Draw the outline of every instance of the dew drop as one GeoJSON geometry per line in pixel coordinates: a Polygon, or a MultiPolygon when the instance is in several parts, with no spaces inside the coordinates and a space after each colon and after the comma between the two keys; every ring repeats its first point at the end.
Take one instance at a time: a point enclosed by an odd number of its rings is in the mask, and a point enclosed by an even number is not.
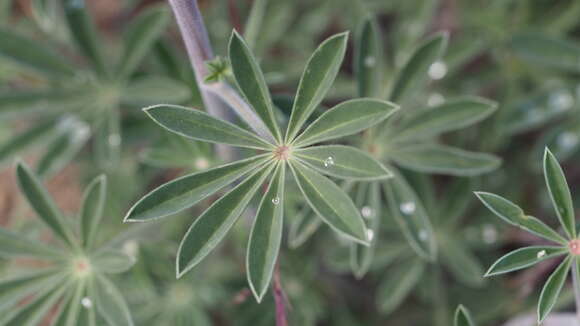
{"type": "Polygon", "coordinates": [[[426,241],[428,238],[428,234],[426,230],[422,229],[421,229],[418,234],[419,239],[422,241],[426,241]]]}
{"type": "Polygon", "coordinates": [[[368,206],[364,206],[361,210],[361,215],[365,218],[371,218],[373,214],[373,213],[372,209],[368,206]]]}
{"type": "Polygon", "coordinates": [[[274,205],[278,205],[280,203],[280,199],[277,195],[276,197],[272,198],[272,202],[274,205]]]}
{"type": "Polygon", "coordinates": [[[108,142],[110,146],[119,146],[121,141],[120,135],[118,134],[110,134],[108,138],[108,142]]]}
{"type": "Polygon", "coordinates": [[[446,75],[447,71],[447,67],[445,63],[441,61],[436,61],[429,67],[428,74],[433,80],[437,80],[441,79],[446,75]]]}
{"type": "Polygon", "coordinates": [[[547,254],[545,250],[542,250],[538,252],[537,255],[537,259],[539,259],[545,256],[547,255],[545,254],[547,254]]]}
{"type": "Polygon", "coordinates": [[[370,229],[368,229],[367,232],[367,237],[369,241],[372,241],[374,237],[374,231],[370,229]]]}
{"type": "Polygon", "coordinates": [[[574,103],[574,99],[570,92],[566,90],[560,90],[555,92],[549,96],[548,103],[549,107],[558,112],[561,111],[565,111],[571,108],[574,103]]]}
{"type": "Polygon", "coordinates": [[[328,168],[329,167],[334,165],[335,163],[333,157],[330,156],[328,157],[324,160],[324,166],[328,168]]]}
{"type": "Polygon", "coordinates": [[[197,169],[202,170],[207,169],[209,166],[209,161],[205,158],[202,157],[197,159],[194,164],[197,169]]]}
{"type": "Polygon", "coordinates": [[[498,233],[496,229],[493,225],[488,224],[483,227],[482,234],[483,241],[487,244],[491,244],[496,242],[498,237],[498,233]]]}
{"type": "Polygon", "coordinates": [[[557,141],[558,146],[564,149],[570,149],[574,147],[578,144],[580,140],[577,135],[571,132],[564,132],[558,136],[557,141]]]}
{"type": "Polygon", "coordinates": [[[368,56],[370,57],[366,57],[364,61],[364,65],[369,68],[375,66],[376,62],[376,59],[372,56],[368,56]]]}
{"type": "Polygon", "coordinates": [[[93,304],[91,299],[87,297],[85,297],[81,299],[81,304],[83,307],[88,309],[92,307],[92,303],[93,304]]]}
{"type": "Polygon", "coordinates": [[[431,94],[430,94],[427,100],[427,103],[429,107],[434,107],[440,105],[444,103],[445,99],[443,95],[439,93],[433,93],[431,94]]]}
{"type": "Polygon", "coordinates": [[[416,206],[414,202],[405,202],[401,204],[400,207],[401,212],[407,215],[411,214],[415,212],[416,206]]]}

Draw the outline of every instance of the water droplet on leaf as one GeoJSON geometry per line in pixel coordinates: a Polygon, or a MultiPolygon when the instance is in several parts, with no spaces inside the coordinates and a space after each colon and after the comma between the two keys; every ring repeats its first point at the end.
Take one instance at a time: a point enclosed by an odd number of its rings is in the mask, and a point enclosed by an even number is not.
{"type": "Polygon", "coordinates": [[[580,140],[577,135],[571,132],[564,132],[558,136],[557,141],[558,146],[562,148],[563,149],[569,149],[574,147],[578,144],[580,140]]]}
{"type": "Polygon", "coordinates": [[[444,103],[445,99],[443,95],[439,93],[431,93],[428,98],[427,103],[429,107],[434,107],[440,105],[444,103]]]}
{"type": "Polygon", "coordinates": [[[280,199],[279,197],[275,197],[272,199],[272,203],[275,205],[278,205],[280,203],[280,199]]]}
{"type": "Polygon", "coordinates": [[[418,235],[420,240],[422,241],[426,241],[428,238],[428,234],[426,230],[422,229],[420,230],[418,235]]]}
{"type": "Polygon", "coordinates": [[[400,207],[401,212],[407,215],[411,214],[415,212],[416,206],[414,202],[405,202],[401,204],[400,207]]]}
{"type": "Polygon", "coordinates": [[[373,214],[373,213],[372,209],[368,206],[364,206],[361,210],[361,215],[366,218],[371,218],[373,214]]]}
{"type": "Polygon", "coordinates": [[[367,239],[370,241],[372,241],[374,237],[374,231],[370,229],[368,229],[367,232],[367,239]]]}
{"type": "Polygon", "coordinates": [[[364,61],[364,65],[369,68],[374,66],[376,62],[376,59],[372,56],[368,56],[370,57],[366,57],[364,61]]]}
{"type": "Polygon", "coordinates": [[[118,134],[110,134],[108,138],[108,142],[110,146],[119,146],[121,141],[120,135],[118,134]]]}
{"type": "Polygon", "coordinates": [[[484,243],[490,244],[494,243],[497,241],[498,233],[496,229],[493,225],[488,224],[483,227],[482,235],[484,243]]]}
{"type": "Polygon", "coordinates": [[[88,308],[87,309],[92,307],[92,300],[89,298],[87,297],[85,297],[81,299],[81,304],[84,308],[88,308]]]}
{"type": "Polygon", "coordinates": [[[328,168],[329,167],[335,164],[333,157],[330,156],[324,160],[324,166],[328,168]]]}
{"type": "Polygon", "coordinates": [[[546,255],[546,251],[544,250],[542,250],[537,253],[537,258],[539,259],[545,256],[546,255]]]}
{"type": "Polygon", "coordinates": [[[433,80],[437,80],[441,79],[446,75],[447,71],[447,67],[445,63],[441,61],[436,61],[429,67],[428,74],[433,80]]]}
{"type": "Polygon", "coordinates": [[[549,107],[556,111],[565,111],[571,108],[574,103],[574,99],[570,92],[566,90],[560,90],[553,93],[549,96],[548,103],[549,107]]]}

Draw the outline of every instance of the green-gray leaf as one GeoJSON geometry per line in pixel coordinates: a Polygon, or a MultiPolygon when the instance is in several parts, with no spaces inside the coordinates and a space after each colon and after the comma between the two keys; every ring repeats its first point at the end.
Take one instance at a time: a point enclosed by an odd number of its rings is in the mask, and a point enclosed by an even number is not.
{"type": "Polygon", "coordinates": [[[133,80],[123,89],[121,100],[123,105],[138,107],[150,106],[159,103],[171,103],[178,104],[186,102],[191,96],[191,92],[185,83],[167,77],[157,76],[144,76],[141,78],[133,80]]]}
{"type": "Polygon", "coordinates": [[[387,195],[388,205],[391,215],[399,225],[412,248],[422,257],[428,260],[434,260],[437,253],[437,246],[430,220],[422,203],[413,190],[401,174],[395,171],[395,177],[383,183],[383,187],[387,195]]]}
{"type": "Polygon", "coordinates": [[[476,196],[482,201],[484,205],[496,215],[506,222],[513,225],[518,226],[528,231],[546,239],[562,244],[567,245],[567,241],[555,231],[545,224],[533,216],[526,215],[521,208],[510,201],[497,195],[484,192],[475,192],[476,196]]]}
{"type": "Polygon", "coordinates": [[[454,326],[475,326],[475,323],[474,323],[470,313],[463,305],[459,305],[455,313],[454,320],[454,326]]]}
{"type": "Polygon", "coordinates": [[[325,112],[316,120],[302,133],[296,138],[294,142],[297,146],[301,147],[357,133],[381,122],[390,116],[400,108],[397,105],[390,102],[374,99],[366,98],[362,98],[343,102],[325,112]]]}
{"type": "Polygon", "coordinates": [[[125,47],[123,56],[119,65],[118,72],[119,76],[125,77],[130,75],[141,61],[164,30],[169,20],[169,15],[167,9],[161,6],[156,6],[144,11],[132,21],[128,28],[125,38],[125,47]]]}
{"type": "Polygon", "coordinates": [[[568,256],[549,277],[544,286],[541,292],[538,307],[538,322],[542,323],[554,306],[563,287],[572,262],[572,257],[568,256]]]}
{"type": "Polygon", "coordinates": [[[0,228],[0,257],[9,258],[30,257],[42,259],[47,259],[64,258],[63,254],[59,251],[43,243],[27,238],[20,234],[15,233],[3,228],[0,228]]]}
{"type": "Polygon", "coordinates": [[[392,177],[392,174],[377,160],[372,157],[368,154],[352,146],[335,145],[315,146],[303,149],[296,149],[293,154],[297,158],[321,173],[329,175],[337,178],[372,181],[392,177]]]}
{"type": "Polygon", "coordinates": [[[543,65],[547,67],[561,69],[565,71],[578,71],[580,68],[578,64],[578,59],[580,56],[580,46],[576,43],[566,40],[545,35],[541,35],[536,32],[528,32],[516,35],[512,39],[510,45],[516,55],[532,63],[543,65]]]}
{"type": "Polygon", "coordinates": [[[57,301],[63,294],[67,287],[65,282],[53,290],[43,294],[39,294],[28,304],[21,309],[14,309],[12,314],[7,314],[8,318],[4,319],[0,316],[0,323],[4,326],[38,325],[57,301]]]}
{"type": "Polygon", "coordinates": [[[391,149],[388,153],[388,157],[397,163],[404,167],[418,172],[443,174],[457,176],[474,176],[489,172],[495,169],[500,165],[501,161],[498,157],[485,153],[467,151],[457,148],[439,144],[429,143],[420,143],[391,149]]]}
{"type": "Polygon", "coordinates": [[[8,58],[13,61],[26,67],[51,76],[64,76],[71,75],[75,72],[67,63],[62,56],[43,46],[44,42],[32,40],[24,37],[4,28],[0,28],[0,56],[8,58]]]}
{"type": "Polygon", "coordinates": [[[384,314],[388,314],[395,310],[411,292],[422,276],[425,268],[425,264],[418,260],[413,260],[398,265],[388,273],[388,277],[384,280],[377,291],[377,304],[380,310],[384,314]]]}
{"type": "Polygon", "coordinates": [[[120,115],[119,110],[114,109],[110,111],[105,115],[102,118],[94,136],[94,150],[97,163],[102,169],[109,170],[119,165],[119,162],[121,153],[121,144],[120,115]]]}
{"type": "Polygon", "coordinates": [[[285,139],[285,143],[292,141],[301,128],[304,123],[320,103],[326,94],[333,82],[338,72],[345,54],[348,34],[342,33],[333,36],[324,41],[315,51],[310,58],[302,75],[294,103],[285,139]]]}
{"type": "Polygon", "coordinates": [[[401,103],[405,96],[409,94],[415,89],[420,86],[427,77],[427,73],[431,65],[441,57],[447,46],[448,40],[448,34],[443,34],[439,33],[423,42],[411,56],[398,75],[394,82],[389,98],[392,102],[401,103]]]}
{"type": "Polygon", "coordinates": [[[276,262],[282,237],[283,221],[283,207],[285,175],[285,163],[280,163],[261,202],[251,231],[248,245],[246,261],[247,275],[251,290],[259,303],[261,301],[268,288],[276,262]]]}
{"type": "Polygon", "coordinates": [[[559,220],[564,229],[570,238],[576,238],[575,220],[575,216],[571,194],[564,174],[555,156],[546,148],[545,150],[543,164],[545,180],[551,199],[559,220]]]}
{"type": "Polygon", "coordinates": [[[106,277],[100,274],[97,274],[94,280],[95,283],[93,288],[95,295],[97,308],[99,312],[104,318],[110,326],[130,326],[134,325],[128,306],[119,289],[106,277]]]}
{"type": "Polygon", "coordinates": [[[107,249],[109,250],[103,250],[98,252],[91,260],[99,271],[101,271],[104,273],[110,273],[115,274],[124,272],[128,270],[133,266],[135,262],[134,258],[122,252],[115,250],[107,249]]]}
{"type": "Polygon", "coordinates": [[[98,228],[102,219],[104,207],[106,199],[106,194],[107,184],[105,175],[101,175],[93,180],[89,185],[85,191],[83,198],[80,216],[80,225],[81,243],[84,248],[90,248],[93,246],[98,228]]]}
{"type": "Polygon", "coordinates": [[[360,97],[371,96],[376,96],[381,84],[381,76],[382,45],[380,35],[379,28],[375,20],[369,17],[365,19],[358,32],[356,41],[355,50],[354,69],[357,80],[358,93],[360,97]]]}
{"type": "Polygon", "coordinates": [[[365,225],[358,210],[348,195],[332,181],[299,162],[291,161],[290,166],[302,193],[309,204],[318,215],[330,226],[335,230],[357,242],[368,245],[368,239],[365,225]]]}
{"type": "Polygon", "coordinates": [[[441,250],[439,250],[441,259],[451,274],[460,281],[467,285],[475,287],[480,287],[485,280],[482,275],[483,273],[483,268],[481,264],[475,256],[465,244],[451,235],[446,235],[445,238],[440,241],[441,250]]]}
{"type": "Polygon", "coordinates": [[[17,135],[1,145],[0,146],[0,162],[4,161],[11,157],[17,153],[44,141],[48,138],[50,139],[54,132],[55,122],[50,120],[43,123],[41,123],[17,135]]]}
{"type": "Polygon", "coordinates": [[[25,274],[17,277],[4,279],[0,280],[0,312],[1,312],[9,308],[16,303],[27,296],[34,293],[41,295],[45,293],[61,282],[62,282],[65,277],[62,273],[58,273],[53,269],[45,269],[31,273],[25,274]]]}
{"type": "Polygon", "coordinates": [[[178,178],[160,186],[152,191],[134,204],[125,217],[124,222],[145,221],[159,218],[176,213],[192,206],[203,199],[206,198],[225,186],[231,183],[250,171],[257,169],[268,161],[267,157],[263,156],[255,156],[250,158],[219,166],[206,171],[198,172],[178,178]]]}
{"type": "Polygon", "coordinates": [[[421,111],[410,119],[406,121],[399,127],[400,131],[394,135],[393,141],[408,141],[408,140],[432,138],[442,133],[463,128],[476,123],[486,118],[497,109],[497,104],[491,101],[482,98],[474,97],[467,97],[446,102],[436,107],[421,111]]]}
{"type": "Polygon", "coordinates": [[[168,130],[182,136],[203,141],[215,143],[223,143],[235,146],[259,149],[270,149],[272,145],[263,140],[256,135],[228,122],[213,117],[202,111],[174,105],[154,105],[143,110],[157,123],[168,130]]]}
{"type": "Polygon", "coordinates": [[[96,28],[88,12],[85,4],[85,0],[65,0],[64,3],[65,15],[69,31],[73,40],[79,49],[89,60],[99,74],[104,75],[106,70],[103,58],[99,44],[103,44],[97,38],[96,28]]]}
{"type": "Polygon", "coordinates": [[[373,261],[379,230],[380,220],[382,216],[381,197],[380,183],[376,182],[368,184],[368,192],[364,191],[366,187],[360,184],[361,189],[358,194],[356,201],[357,206],[361,208],[361,214],[369,220],[369,231],[368,229],[370,246],[364,246],[355,243],[351,244],[351,257],[350,262],[353,273],[357,279],[361,279],[368,271],[373,261]]]}
{"type": "Polygon", "coordinates": [[[177,277],[181,277],[196,265],[215,248],[234,224],[245,209],[247,205],[272,169],[272,164],[253,174],[211,205],[191,226],[184,236],[179,247],[177,258],[177,277]]]}
{"type": "Polygon", "coordinates": [[[293,217],[288,235],[288,246],[291,248],[297,248],[307,241],[319,228],[322,223],[322,219],[316,216],[316,215],[309,206],[305,206],[299,213],[299,214],[293,217]]]}
{"type": "Polygon", "coordinates": [[[247,45],[238,33],[234,31],[231,36],[229,44],[229,57],[231,64],[233,74],[241,91],[245,98],[268,128],[270,132],[278,142],[281,142],[281,135],[274,113],[271,97],[262,72],[259,66],[247,45]]]}
{"type": "Polygon", "coordinates": [[[567,248],[563,247],[549,246],[531,246],[518,249],[511,252],[498,259],[488,270],[485,275],[486,277],[498,275],[526,268],[542,261],[568,253],[567,248]]]}
{"type": "Polygon", "coordinates": [[[18,182],[21,190],[26,197],[29,203],[42,221],[59,237],[68,244],[72,246],[75,242],[74,236],[70,227],[63,219],[62,214],[50,197],[45,189],[37,178],[37,177],[33,175],[27,166],[23,162],[18,162],[16,170],[18,182]]]}

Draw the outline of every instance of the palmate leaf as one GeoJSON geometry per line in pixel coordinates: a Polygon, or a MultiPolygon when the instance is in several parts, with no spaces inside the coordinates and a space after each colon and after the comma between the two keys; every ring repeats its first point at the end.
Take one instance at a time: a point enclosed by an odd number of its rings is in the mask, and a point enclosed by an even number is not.
{"type": "Polygon", "coordinates": [[[67,285],[63,285],[54,290],[41,295],[40,294],[30,303],[19,310],[15,310],[10,314],[6,315],[10,317],[4,319],[0,319],[0,323],[4,326],[38,325],[48,312],[57,302],[63,295],[68,285],[66,282],[67,285]]]}
{"type": "Polygon", "coordinates": [[[419,172],[428,173],[434,173],[458,176],[474,176],[489,172],[497,168],[501,162],[499,158],[491,154],[476,152],[472,152],[449,146],[432,143],[420,143],[418,144],[412,144],[389,150],[388,157],[403,167],[419,172]]]}
{"type": "Polygon", "coordinates": [[[64,77],[71,76],[74,72],[73,68],[67,64],[63,57],[52,51],[51,49],[44,47],[42,42],[38,42],[24,37],[4,28],[0,28],[0,56],[7,58],[35,71],[54,77],[64,77]]]}
{"type": "MultiPolygon", "coordinates": [[[[68,291],[70,292],[68,298],[64,298],[63,302],[61,303],[61,307],[60,312],[55,319],[52,326],[71,326],[80,325],[79,320],[79,316],[83,308],[81,308],[81,302],[85,295],[86,289],[84,282],[72,288],[68,291]]],[[[84,308],[85,310],[92,308],[84,308]]]]}
{"type": "Polygon", "coordinates": [[[129,26],[125,36],[125,45],[124,52],[117,70],[120,77],[128,76],[132,73],[143,58],[148,52],[157,38],[161,35],[169,20],[169,14],[166,8],[159,6],[155,6],[145,10],[134,19],[129,26]]]}
{"type": "Polygon", "coordinates": [[[246,261],[247,275],[251,290],[259,303],[266,292],[272,276],[279,250],[282,237],[283,223],[283,215],[285,172],[285,164],[280,163],[259,206],[249,239],[246,261]]]}
{"type": "Polygon", "coordinates": [[[542,323],[554,306],[563,287],[567,277],[573,258],[574,257],[568,256],[549,277],[544,286],[540,295],[538,306],[538,322],[542,323]]]}
{"type": "Polygon", "coordinates": [[[216,167],[206,171],[198,172],[184,176],[162,185],[155,189],[135,203],[125,217],[124,222],[141,221],[145,221],[164,217],[168,215],[176,213],[184,209],[188,208],[244,175],[266,164],[268,157],[261,155],[242,160],[216,167]]]}
{"type": "Polygon", "coordinates": [[[545,224],[533,216],[526,215],[521,208],[510,201],[497,195],[484,192],[475,192],[476,195],[484,205],[496,215],[506,222],[513,225],[518,226],[526,230],[543,238],[565,245],[567,245],[567,241],[555,231],[545,224]]]}
{"type": "Polygon", "coordinates": [[[250,176],[222,197],[216,201],[193,223],[184,236],[179,247],[177,258],[177,278],[182,276],[196,265],[218,245],[243,212],[258,189],[262,184],[274,166],[271,164],[250,176]]]}
{"type": "Polygon", "coordinates": [[[320,103],[326,94],[334,80],[337,74],[345,54],[348,33],[342,33],[333,36],[324,41],[315,51],[310,58],[307,64],[299,84],[285,138],[285,142],[292,141],[301,128],[304,123],[320,103]]]}
{"type": "Polygon", "coordinates": [[[314,215],[316,215],[309,206],[305,206],[297,215],[293,217],[288,235],[288,246],[291,248],[297,248],[307,241],[318,229],[322,223],[322,219],[314,215]]]}
{"type": "Polygon", "coordinates": [[[294,142],[296,146],[305,146],[357,133],[381,122],[389,117],[399,109],[397,105],[390,102],[380,100],[365,98],[346,101],[339,104],[324,113],[307,128],[304,132],[297,136],[294,142]]]}
{"type": "Polygon", "coordinates": [[[455,313],[454,318],[454,326],[475,326],[475,323],[474,323],[470,313],[463,305],[459,305],[455,313]]]}
{"type": "Polygon", "coordinates": [[[36,176],[34,176],[27,166],[23,162],[18,162],[17,165],[16,172],[19,185],[21,190],[26,197],[29,203],[43,222],[62,240],[70,246],[75,246],[76,243],[70,226],[64,222],[62,214],[50,197],[36,176]]]}
{"type": "Polygon", "coordinates": [[[299,162],[291,161],[289,164],[300,189],[306,200],[312,208],[331,228],[353,240],[362,244],[368,245],[368,240],[365,225],[359,211],[345,192],[333,182],[315,171],[299,162]]]}
{"type": "Polygon", "coordinates": [[[568,251],[566,247],[546,246],[531,246],[518,249],[511,252],[498,259],[488,270],[485,275],[486,277],[498,275],[526,268],[547,259],[566,254],[568,251]]]}
{"type": "Polygon", "coordinates": [[[101,175],[91,182],[85,191],[83,198],[80,216],[80,227],[81,241],[84,248],[91,248],[94,243],[97,231],[102,219],[106,197],[107,184],[105,175],[101,175]]]}
{"type": "MultiPolygon", "coordinates": [[[[40,295],[53,289],[58,284],[64,280],[66,276],[54,269],[46,269],[32,273],[29,273],[15,277],[0,280],[0,312],[6,311],[28,295],[35,294],[40,295]]],[[[5,313],[0,313],[1,315],[5,313]]]]}
{"type": "Polygon", "coordinates": [[[258,149],[271,149],[272,145],[263,140],[256,135],[228,122],[213,117],[204,112],[175,105],[156,105],[144,109],[151,119],[166,129],[179,135],[189,138],[208,142],[228,144],[234,146],[244,147],[258,149]]]}
{"type": "Polygon", "coordinates": [[[575,216],[572,199],[568,185],[563,172],[555,156],[546,148],[545,150],[543,164],[545,180],[554,207],[560,222],[567,234],[571,238],[576,238],[575,216]]]}
{"type": "Polygon", "coordinates": [[[497,104],[489,100],[477,97],[467,97],[449,101],[428,110],[421,110],[411,118],[398,127],[399,131],[395,133],[392,142],[401,141],[406,141],[418,139],[429,139],[442,133],[463,128],[476,123],[486,118],[497,110],[497,104]]]}
{"type": "Polygon", "coordinates": [[[1,145],[0,146],[0,162],[6,161],[7,159],[24,150],[35,145],[44,140],[52,138],[55,132],[54,129],[57,122],[50,120],[45,122],[42,122],[31,128],[17,135],[1,145]]]}
{"type": "Polygon", "coordinates": [[[99,313],[107,322],[111,326],[130,326],[134,325],[128,306],[119,289],[115,286],[111,280],[100,274],[96,274],[92,288],[99,313]]]}
{"type": "Polygon", "coordinates": [[[448,40],[448,34],[441,33],[433,36],[422,43],[411,56],[402,69],[395,80],[389,96],[389,100],[398,103],[402,101],[406,95],[411,93],[415,89],[426,79],[428,70],[433,63],[441,57],[447,46],[448,40]]]}
{"type": "Polygon", "coordinates": [[[377,293],[377,306],[383,314],[388,314],[395,310],[406,298],[417,284],[424,272],[425,268],[425,264],[418,260],[410,260],[402,263],[398,265],[389,273],[387,278],[380,284],[377,293]]]}
{"type": "Polygon", "coordinates": [[[238,33],[234,31],[230,39],[229,46],[229,58],[231,63],[232,71],[239,87],[247,101],[254,109],[258,115],[268,128],[271,134],[277,142],[281,142],[281,133],[274,114],[273,106],[269,91],[260,68],[247,45],[238,33]]]}
{"type": "Polygon", "coordinates": [[[84,56],[88,58],[90,62],[100,75],[106,75],[106,70],[100,46],[98,45],[103,43],[99,41],[97,35],[96,28],[88,12],[85,4],[85,0],[65,0],[64,2],[65,16],[69,31],[73,40],[76,44],[77,48],[81,51],[84,56]]]}
{"type": "Polygon", "coordinates": [[[390,214],[402,229],[403,233],[411,246],[420,256],[428,260],[434,260],[437,254],[437,247],[432,226],[426,211],[422,203],[414,191],[401,174],[393,170],[395,177],[386,182],[382,182],[387,199],[390,214]]]}
{"type": "Polygon", "coordinates": [[[392,177],[392,174],[378,161],[365,152],[351,146],[335,145],[329,145],[325,146],[316,146],[295,150],[293,155],[317,171],[337,178],[359,180],[378,180],[392,177]]]}
{"type": "Polygon", "coordinates": [[[381,41],[379,28],[375,20],[369,17],[365,19],[358,32],[358,36],[356,39],[355,52],[354,67],[358,90],[358,95],[362,97],[369,96],[375,96],[378,92],[381,81],[381,73],[382,47],[383,45],[381,41]]]}
{"type": "Polygon", "coordinates": [[[351,246],[350,262],[353,273],[357,279],[361,279],[368,272],[373,260],[379,232],[380,220],[382,216],[381,191],[379,182],[374,182],[367,185],[360,185],[361,188],[356,199],[357,206],[361,208],[361,213],[365,218],[369,219],[367,235],[369,239],[370,245],[366,246],[354,243],[351,246]]]}
{"type": "Polygon", "coordinates": [[[27,239],[21,235],[0,227],[0,257],[5,258],[29,257],[43,259],[64,259],[65,255],[57,250],[43,243],[31,239],[27,239]]]}

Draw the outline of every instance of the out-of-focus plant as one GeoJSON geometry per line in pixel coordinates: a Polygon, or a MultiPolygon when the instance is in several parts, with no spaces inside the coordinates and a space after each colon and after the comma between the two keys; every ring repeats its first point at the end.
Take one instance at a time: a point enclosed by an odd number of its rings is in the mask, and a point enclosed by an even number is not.
{"type": "MultiPolygon", "coordinates": [[[[109,275],[124,272],[134,264],[134,260],[129,256],[105,243],[98,237],[98,230],[103,217],[103,210],[106,203],[107,185],[105,176],[97,177],[86,189],[81,211],[77,221],[66,218],[49,196],[39,179],[22,163],[18,163],[16,170],[19,185],[28,202],[43,223],[51,232],[51,242],[47,243],[32,239],[4,228],[0,228],[0,256],[9,259],[31,260],[42,262],[32,271],[20,272],[11,277],[0,280],[0,325],[37,325],[44,321],[51,321],[51,325],[98,325],[103,319],[110,325],[133,325],[132,319],[125,299],[109,275]]],[[[16,265],[17,271],[31,269],[16,265]]]]}
{"type": "Polygon", "coordinates": [[[54,41],[46,45],[5,27],[0,30],[0,56],[18,65],[23,72],[41,80],[38,87],[33,88],[17,85],[0,89],[0,114],[6,119],[32,117],[32,126],[0,146],[0,160],[4,161],[19,152],[32,146],[44,145],[45,151],[36,164],[36,172],[43,177],[55,173],[78,153],[92,134],[94,140],[93,149],[98,163],[104,168],[117,166],[121,142],[121,107],[127,108],[162,102],[180,103],[188,99],[191,93],[181,83],[169,78],[157,76],[135,77],[136,70],[167,25],[169,15],[165,8],[157,6],[145,10],[130,23],[124,36],[122,54],[113,60],[105,51],[110,51],[103,43],[82,0],[62,1],[62,10],[72,45],[64,48],[54,41]]]}

